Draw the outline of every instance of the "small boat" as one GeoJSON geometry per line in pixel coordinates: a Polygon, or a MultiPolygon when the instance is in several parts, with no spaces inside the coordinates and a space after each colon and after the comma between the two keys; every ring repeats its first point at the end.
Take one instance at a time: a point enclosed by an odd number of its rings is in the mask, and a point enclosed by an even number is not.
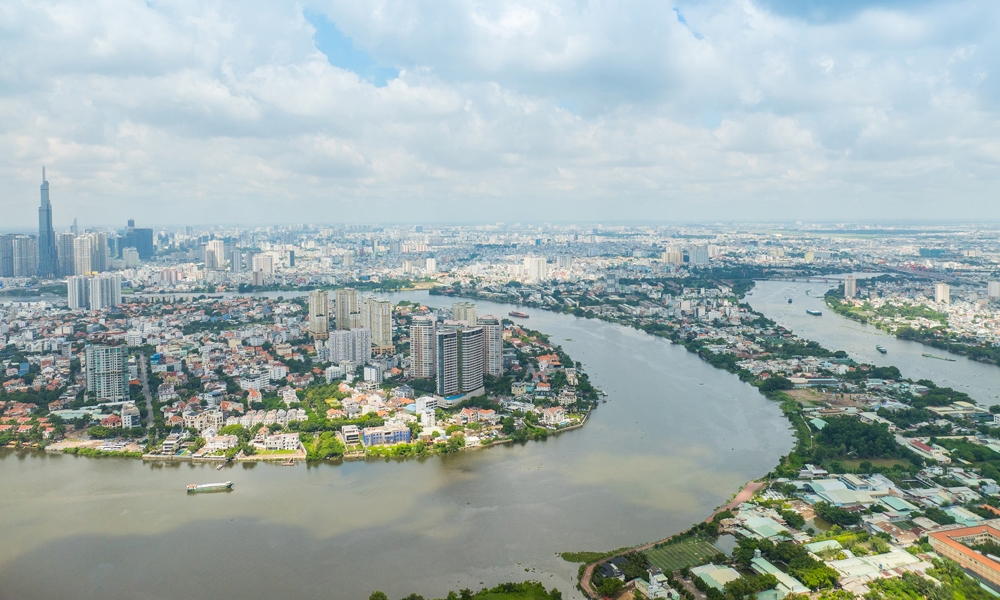
{"type": "Polygon", "coordinates": [[[217,465],[216,470],[221,470],[225,465],[225,463],[219,463],[221,464],[217,465]]]}
{"type": "Polygon", "coordinates": [[[884,347],[880,345],[877,345],[876,348],[877,351],[882,354],[887,354],[887,349],[884,347]]]}
{"type": "Polygon", "coordinates": [[[222,491],[227,491],[233,489],[233,482],[227,481],[228,482],[203,484],[189,484],[185,490],[189,493],[213,492],[222,491]]]}
{"type": "Polygon", "coordinates": [[[529,315],[523,312],[517,311],[512,311],[508,313],[510,317],[523,318],[529,318],[529,315]]]}
{"type": "Polygon", "coordinates": [[[792,304],[793,303],[793,299],[792,298],[788,298],[787,300],[788,304],[792,304]]]}
{"type": "Polygon", "coordinates": [[[818,310],[806,309],[806,313],[813,316],[821,316],[822,312],[818,310]]]}
{"type": "Polygon", "coordinates": [[[955,359],[944,357],[933,355],[929,353],[923,353],[922,356],[925,357],[930,358],[947,361],[950,362],[956,362],[955,359]]]}

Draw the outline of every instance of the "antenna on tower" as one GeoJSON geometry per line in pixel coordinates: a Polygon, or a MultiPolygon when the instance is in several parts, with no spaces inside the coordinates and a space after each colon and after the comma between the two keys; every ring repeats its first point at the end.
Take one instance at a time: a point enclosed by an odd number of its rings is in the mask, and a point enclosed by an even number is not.
{"type": "Polygon", "coordinates": [[[47,181],[46,180],[46,175],[45,168],[44,164],[42,170],[43,178],[43,182],[47,181]]]}

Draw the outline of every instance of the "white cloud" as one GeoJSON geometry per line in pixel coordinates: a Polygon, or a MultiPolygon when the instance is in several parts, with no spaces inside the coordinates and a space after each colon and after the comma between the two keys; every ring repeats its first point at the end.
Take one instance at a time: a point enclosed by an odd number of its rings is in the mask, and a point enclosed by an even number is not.
{"type": "Polygon", "coordinates": [[[379,220],[608,219],[835,218],[847,209],[852,217],[1000,217],[994,198],[1000,160],[996,73],[1000,8],[986,1],[932,2],[909,8],[872,6],[829,22],[776,13],[749,0],[689,2],[676,7],[648,2],[349,2],[337,0],[307,6],[324,15],[379,64],[400,69],[400,76],[380,88],[347,69],[332,65],[316,46],[302,6],[267,2],[77,2],[6,2],[0,5],[0,209],[6,227],[31,226],[35,217],[39,166],[48,164],[58,226],[78,216],[83,224],[118,223],[127,214],[149,223],[379,220]]]}

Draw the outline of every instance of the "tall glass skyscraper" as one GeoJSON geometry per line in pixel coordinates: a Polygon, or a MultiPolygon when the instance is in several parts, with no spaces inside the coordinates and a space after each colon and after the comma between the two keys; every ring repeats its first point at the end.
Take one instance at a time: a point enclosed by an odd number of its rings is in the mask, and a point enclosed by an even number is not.
{"type": "Polygon", "coordinates": [[[43,166],[43,181],[41,185],[41,204],[39,208],[38,264],[37,271],[39,276],[52,276],[56,274],[57,268],[55,236],[52,223],[52,209],[49,197],[49,185],[45,176],[45,170],[43,166]]]}

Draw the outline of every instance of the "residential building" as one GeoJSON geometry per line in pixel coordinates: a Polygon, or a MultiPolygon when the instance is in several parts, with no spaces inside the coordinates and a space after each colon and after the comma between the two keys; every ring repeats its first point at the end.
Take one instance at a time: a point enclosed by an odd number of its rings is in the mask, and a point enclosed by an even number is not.
{"type": "Polygon", "coordinates": [[[434,378],[436,374],[436,319],[432,316],[416,316],[411,319],[411,325],[409,330],[411,362],[410,375],[414,378],[434,378]]]}
{"type": "Polygon", "coordinates": [[[437,394],[446,397],[474,392],[483,388],[484,352],[483,327],[446,327],[436,332],[436,366],[437,394]]]}
{"type": "Polygon", "coordinates": [[[121,304],[121,292],[122,280],[121,275],[114,273],[103,273],[89,278],[88,279],[89,292],[88,295],[88,307],[92,310],[96,310],[114,307],[121,304]]]}
{"type": "Polygon", "coordinates": [[[12,277],[14,274],[13,247],[13,241],[16,236],[12,234],[0,235],[0,277],[12,277]]]}
{"type": "Polygon", "coordinates": [[[475,303],[464,301],[452,304],[452,320],[460,322],[467,326],[474,326],[478,324],[477,307],[475,303]]]}
{"type": "Polygon", "coordinates": [[[381,352],[391,351],[393,345],[392,340],[392,305],[390,301],[369,297],[364,297],[361,302],[361,321],[360,326],[368,329],[371,333],[371,344],[381,352]]]}
{"type": "Polygon", "coordinates": [[[225,243],[221,240],[216,239],[207,241],[205,249],[204,263],[207,270],[224,270],[225,266],[225,243]]]}
{"type": "Polygon", "coordinates": [[[340,288],[335,291],[335,317],[336,315],[335,323],[336,329],[343,330],[350,330],[359,327],[361,323],[359,304],[358,291],[352,288],[340,288]]]}
{"type": "Polygon", "coordinates": [[[851,274],[847,274],[844,279],[844,297],[848,299],[856,298],[857,294],[857,281],[855,276],[851,274]]]}
{"type": "Polygon", "coordinates": [[[941,304],[950,304],[950,285],[940,282],[935,285],[935,302],[941,304]]]}
{"type": "Polygon", "coordinates": [[[529,282],[536,283],[547,280],[547,266],[545,257],[528,256],[523,259],[523,272],[525,279],[529,282]]]}
{"type": "Polygon", "coordinates": [[[128,362],[127,348],[122,346],[88,345],[85,349],[84,358],[84,366],[87,392],[96,394],[99,401],[118,403],[129,401],[128,362]]]}
{"type": "Polygon", "coordinates": [[[56,237],[57,261],[57,276],[64,277],[74,274],[74,243],[76,236],[71,233],[57,233],[56,237]]]}
{"type": "Polygon", "coordinates": [[[325,340],[329,338],[329,293],[325,290],[314,290],[309,292],[308,300],[309,314],[309,336],[313,339],[325,340]]]}
{"type": "Polygon", "coordinates": [[[37,275],[38,265],[38,249],[37,240],[33,237],[18,235],[13,238],[12,254],[13,266],[13,276],[18,277],[31,277],[37,275]]]}
{"type": "Polygon", "coordinates": [[[478,319],[478,324],[483,330],[484,352],[484,374],[496,377],[502,376],[503,372],[503,361],[502,357],[503,345],[503,340],[502,335],[503,331],[502,322],[499,317],[491,316],[485,316],[478,319]]]}
{"type": "Polygon", "coordinates": [[[74,263],[73,268],[73,274],[80,276],[89,275],[92,271],[91,250],[92,246],[90,238],[86,236],[78,236],[73,238],[73,259],[74,263]]]}

